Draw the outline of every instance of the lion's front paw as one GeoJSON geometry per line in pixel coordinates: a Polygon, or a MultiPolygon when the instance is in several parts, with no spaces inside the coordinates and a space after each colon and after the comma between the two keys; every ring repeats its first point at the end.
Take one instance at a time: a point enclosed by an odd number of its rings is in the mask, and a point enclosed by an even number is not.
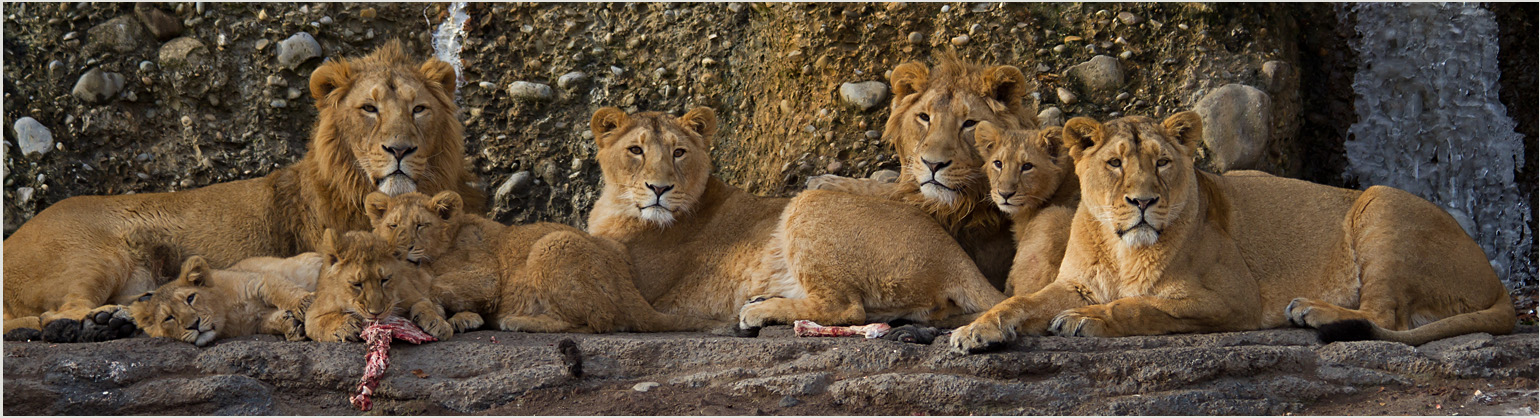
{"type": "Polygon", "coordinates": [[[981,320],[954,330],[950,338],[949,342],[954,352],[965,354],[988,350],[1015,338],[1014,330],[1007,330],[992,321],[985,321],[981,320]]]}
{"type": "Polygon", "coordinates": [[[130,337],[138,330],[126,306],[120,305],[106,305],[94,309],[81,321],[82,327],[79,337],[80,342],[97,342],[130,337]]]}
{"type": "Polygon", "coordinates": [[[1322,303],[1310,299],[1301,297],[1293,299],[1285,308],[1285,314],[1291,324],[1301,327],[1306,327],[1317,328],[1326,323],[1334,322],[1334,319],[1323,318],[1322,312],[1326,312],[1330,310],[1317,309],[1317,304],[1322,303]]]}
{"type": "Polygon", "coordinates": [[[454,333],[461,333],[480,328],[484,325],[484,320],[482,316],[474,312],[458,312],[447,321],[452,325],[454,333]]]}
{"type": "Polygon", "coordinates": [[[454,332],[454,327],[447,321],[440,317],[427,317],[414,322],[425,332],[440,341],[446,340],[452,336],[454,332]]]}
{"type": "Polygon", "coordinates": [[[781,298],[780,296],[768,295],[753,296],[745,305],[740,308],[739,316],[739,329],[757,329],[766,325],[769,321],[770,312],[774,309],[765,301],[781,298]]]}
{"type": "Polygon", "coordinates": [[[301,298],[295,308],[290,310],[290,311],[299,318],[304,318],[308,311],[308,310],[315,300],[315,293],[312,292],[301,298]]]}
{"type": "Polygon", "coordinates": [[[362,338],[361,334],[363,325],[362,319],[353,315],[346,315],[334,329],[331,335],[331,341],[361,342],[362,338]]]}
{"type": "Polygon", "coordinates": [[[307,339],[303,318],[303,314],[297,314],[292,311],[285,311],[282,320],[284,324],[284,336],[287,341],[303,341],[307,339]]]}
{"type": "Polygon", "coordinates": [[[1051,320],[1048,331],[1053,335],[1062,336],[1095,337],[1109,337],[1114,336],[1107,324],[1107,320],[1095,305],[1062,311],[1051,320]]]}

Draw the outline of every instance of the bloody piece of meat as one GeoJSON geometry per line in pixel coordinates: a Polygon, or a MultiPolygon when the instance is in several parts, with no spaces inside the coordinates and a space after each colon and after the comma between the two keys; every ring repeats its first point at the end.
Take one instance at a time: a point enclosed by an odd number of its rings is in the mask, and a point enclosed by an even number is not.
{"type": "Polygon", "coordinates": [[[885,323],[875,323],[858,326],[824,326],[808,320],[795,320],[794,325],[795,334],[800,337],[836,337],[862,335],[869,339],[880,337],[888,332],[892,327],[885,323]]]}
{"type": "Polygon", "coordinates": [[[416,344],[437,340],[432,336],[427,334],[410,321],[398,316],[393,316],[367,324],[360,333],[368,347],[364,372],[357,390],[358,394],[349,398],[350,403],[362,411],[372,410],[372,394],[389,365],[388,352],[392,339],[400,339],[416,344]]]}

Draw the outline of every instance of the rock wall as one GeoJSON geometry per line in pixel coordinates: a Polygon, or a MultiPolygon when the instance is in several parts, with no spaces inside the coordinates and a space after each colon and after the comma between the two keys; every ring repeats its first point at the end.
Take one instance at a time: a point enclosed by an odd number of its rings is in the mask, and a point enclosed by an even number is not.
{"type": "MultiPolygon", "coordinates": [[[[1270,5],[1136,4],[865,4],[469,4],[461,51],[464,85],[459,93],[467,126],[467,161],[495,197],[490,214],[502,222],[553,221],[582,225],[600,184],[587,119],[602,106],[680,113],[695,105],[717,107],[724,123],[713,153],[719,174],[731,183],[761,194],[784,195],[798,192],[807,177],[827,173],[862,176],[899,166],[877,134],[888,113],[885,97],[867,97],[869,108],[845,102],[839,88],[846,83],[884,83],[891,67],[953,49],[972,61],[1016,65],[1037,82],[1031,101],[1060,120],[1075,116],[1165,115],[1194,107],[1202,98],[1229,85],[1246,85],[1271,97],[1265,129],[1242,125],[1268,136],[1242,145],[1234,136],[1209,142],[1216,155],[1244,148],[1249,166],[1301,177],[1291,139],[1300,122],[1295,15],[1289,7],[1270,5]]],[[[54,148],[41,154],[17,146],[36,129],[6,129],[6,233],[51,203],[73,195],[171,191],[262,175],[301,157],[315,113],[305,89],[309,72],[325,58],[359,55],[391,38],[403,38],[421,57],[433,53],[433,31],[449,16],[445,5],[401,4],[145,4],[14,4],[6,12],[5,120],[10,128],[30,117],[50,132],[54,148]]],[[[1259,110],[1255,95],[1238,104],[1259,110]]]]}

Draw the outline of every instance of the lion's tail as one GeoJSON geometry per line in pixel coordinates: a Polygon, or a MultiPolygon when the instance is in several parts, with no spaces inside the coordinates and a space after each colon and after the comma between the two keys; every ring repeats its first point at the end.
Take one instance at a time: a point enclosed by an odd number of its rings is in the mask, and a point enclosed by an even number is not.
{"type": "Polygon", "coordinates": [[[1322,343],[1329,343],[1339,341],[1375,340],[1394,341],[1416,346],[1440,339],[1471,333],[1482,332],[1497,335],[1510,334],[1515,325],[1515,311],[1508,294],[1504,292],[1496,303],[1487,309],[1455,315],[1405,331],[1386,330],[1370,321],[1360,319],[1334,322],[1320,326],[1317,332],[1322,343]]]}
{"type": "Polygon", "coordinates": [[[139,227],[133,229],[124,235],[124,244],[136,266],[144,268],[153,275],[157,282],[164,282],[178,277],[183,260],[192,255],[179,245],[171,242],[169,232],[161,228],[151,227],[139,227]]]}

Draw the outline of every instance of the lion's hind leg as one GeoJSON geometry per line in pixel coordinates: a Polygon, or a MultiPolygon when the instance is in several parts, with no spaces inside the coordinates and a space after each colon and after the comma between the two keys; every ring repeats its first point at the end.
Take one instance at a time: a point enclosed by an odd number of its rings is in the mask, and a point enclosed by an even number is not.
{"type": "Polygon", "coordinates": [[[592,329],[585,327],[580,327],[570,322],[560,319],[548,314],[531,316],[519,315],[509,315],[499,318],[498,326],[503,331],[518,331],[536,333],[550,333],[567,332],[592,333],[592,329]]]}

